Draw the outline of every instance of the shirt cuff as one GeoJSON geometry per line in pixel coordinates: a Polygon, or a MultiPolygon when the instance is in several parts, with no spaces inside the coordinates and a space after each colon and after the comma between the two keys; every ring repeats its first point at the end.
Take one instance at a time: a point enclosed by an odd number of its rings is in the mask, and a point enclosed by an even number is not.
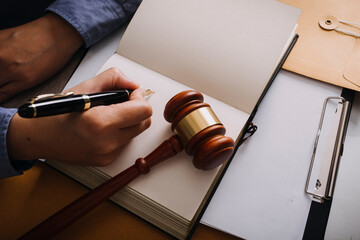
{"type": "Polygon", "coordinates": [[[29,169],[35,164],[36,160],[26,161],[11,161],[8,155],[7,148],[7,133],[9,124],[12,118],[17,111],[17,109],[10,109],[0,108],[0,178],[4,178],[19,175],[24,171],[29,169]]]}
{"type": "Polygon", "coordinates": [[[72,0],[57,0],[49,6],[46,10],[57,14],[69,23],[79,32],[83,39],[86,47],[89,47],[104,37],[111,32],[123,25],[129,21],[139,5],[141,0],[81,0],[74,1],[72,0]]]}

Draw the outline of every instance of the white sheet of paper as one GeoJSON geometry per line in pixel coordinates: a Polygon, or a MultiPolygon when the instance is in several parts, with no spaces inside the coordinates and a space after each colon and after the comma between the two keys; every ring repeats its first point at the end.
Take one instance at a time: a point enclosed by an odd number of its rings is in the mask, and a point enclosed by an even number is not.
{"type": "Polygon", "coordinates": [[[190,86],[229,105],[251,114],[272,73],[276,69],[284,48],[293,31],[301,12],[301,10],[277,1],[261,0],[229,0],[225,1],[213,0],[148,0],[142,2],[119,45],[117,52],[126,57],[144,66],[185,85],[190,86]]]}
{"type": "Polygon", "coordinates": [[[317,81],[292,73],[282,70],[276,78],[261,104],[253,121],[258,127],[258,131],[239,148],[205,213],[201,222],[237,236],[247,239],[302,239],[303,234],[312,198],[304,193],[305,184],[324,99],[329,96],[340,96],[341,88],[317,81]]]}

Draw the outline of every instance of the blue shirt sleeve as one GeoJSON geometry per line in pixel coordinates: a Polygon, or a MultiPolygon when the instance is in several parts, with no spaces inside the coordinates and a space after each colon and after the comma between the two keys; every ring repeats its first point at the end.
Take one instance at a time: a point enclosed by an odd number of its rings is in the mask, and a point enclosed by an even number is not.
{"type": "Polygon", "coordinates": [[[87,48],[101,39],[106,35],[118,28],[129,21],[135,12],[142,0],[63,0],[57,0],[49,6],[47,10],[55,13],[67,21],[79,32],[83,39],[87,48]]]}
{"type": "Polygon", "coordinates": [[[12,162],[9,158],[7,150],[7,146],[6,139],[8,127],[11,120],[17,110],[16,109],[12,109],[0,108],[0,179],[13,176],[22,174],[24,170],[28,170],[30,168],[34,165],[35,161],[14,161],[12,162]]]}

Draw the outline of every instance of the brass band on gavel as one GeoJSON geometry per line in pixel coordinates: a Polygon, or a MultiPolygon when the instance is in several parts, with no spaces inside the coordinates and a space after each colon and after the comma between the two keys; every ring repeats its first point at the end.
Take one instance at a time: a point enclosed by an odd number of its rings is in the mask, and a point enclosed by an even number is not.
{"type": "Polygon", "coordinates": [[[198,133],[206,128],[207,128],[214,125],[222,125],[222,124],[211,108],[212,107],[203,107],[193,111],[180,120],[176,126],[174,127],[174,131],[181,139],[184,145],[185,145],[198,133]]]}

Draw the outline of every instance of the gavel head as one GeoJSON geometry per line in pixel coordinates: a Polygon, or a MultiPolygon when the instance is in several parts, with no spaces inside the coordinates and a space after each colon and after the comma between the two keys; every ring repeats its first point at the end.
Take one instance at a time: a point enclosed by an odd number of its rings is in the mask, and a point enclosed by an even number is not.
{"type": "Polygon", "coordinates": [[[190,90],[188,91],[184,91],[174,96],[167,104],[164,111],[165,120],[171,123],[172,130],[179,136],[187,154],[194,155],[193,163],[196,168],[205,170],[214,168],[220,165],[230,158],[234,150],[234,142],[232,138],[224,136],[226,130],[207,103],[203,103],[203,97],[201,93],[197,91],[190,90]]]}

